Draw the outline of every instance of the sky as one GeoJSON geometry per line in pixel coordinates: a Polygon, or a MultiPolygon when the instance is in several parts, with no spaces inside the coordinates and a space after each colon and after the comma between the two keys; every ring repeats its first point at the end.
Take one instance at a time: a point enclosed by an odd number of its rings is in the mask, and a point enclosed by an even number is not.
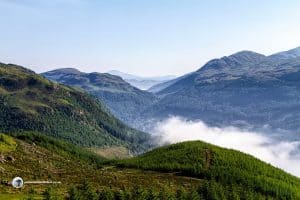
{"type": "Polygon", "coordinates": [[[53,0],[0,0],[0,62],[19,64],[38,72],[42,72],[63,67],[73,67],[86,72],[104,72],[114,69],[138,75],[148,76],[169,75],[181,75],[196,70],[211,59],[224,56],[243,50],[251,50],[268,55],[280,51],[286,50],[300,46],[300,28],[299,24],[300,14],[300,0],[294,0],[211,0],[207,1],[191,0],[53,0]]]}

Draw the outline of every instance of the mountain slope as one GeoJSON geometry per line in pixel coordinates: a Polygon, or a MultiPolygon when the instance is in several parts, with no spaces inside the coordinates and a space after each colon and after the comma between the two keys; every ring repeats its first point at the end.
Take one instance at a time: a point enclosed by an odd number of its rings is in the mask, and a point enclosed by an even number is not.
{"type": "Polygon", "coordinates": [[[280,53],[270,56],[266,56],[252,52],[246,51],[237,53],[230,56],[212,60],[195,72],[183,77],[178,81],[157,93],[161,99],[145,110],[142,118],[144,121],[148,119],[163,119],[171,115],[178,115],[190,119],[200,119],[209,124],[219,126],[245,126],[250,128],[257,127],[268,126],[274,129],[282,129],[292,131],[300,130],[300,114],[296,111],[300,109],[300,82],[300,54],[297,54],[297,49],[286,52],[280,53]]]}
{"type": "Polygon", "coordinates": [[[270,56],[269,57],[273,60],[282,61],[290,59],[297,58],[295,59],[299,58],[300,54],[300,47],[286,51],[277,53],[270,56]]]}
{"type": "MultiPolygon", "coordinates": [[[[13,137],[1,134],[0,135],[0,199],[18,199],[23,200],[27,197],[35,197],[42,200],[43,193],[50,188],[56,193],[57,199],[66,199],[67,193],[72,187],[77,186],[81,187],[82,183],[86,182],[90,183],[91,190],[100,191],[108,189],[112,192],[135,188],[139,187],[145,189],[149,188],[149,184],[151,184],[152,189],[158,191],[165,185],[171,190],[175,190],[180,188],[184,183],[186,191],[197,186],[201,181],[185,177],[174,176],[169,174],[148,172],[139,170],[129,169],[118,169],[113,166],[107,166],[102,163],[106,160],[93,153],[71,144],[36,133],[23,133],[13,134],[13,137]],[[24,181],[39,181],[43,180],[56,181],[61,181],[60,185],[38,184],[27,184],[21,189],[16,189],[7,183],[17,176],[21,176],[24,181]],[[3,150],[5,145],[6,151],[3,150]]],[[[81,200],[94,200],[86,197],[81,200]]]]}
{"type": "Polygon", "coordinates": [[[221,184],[225,191],[230,187],[237,188],[241,187],[244,191],[253,192],[257,192],[264,195],[269,195],[276,199],[300,199],[300,179],[296,178],[253,157],[236,151],[222,148],[198,141],[194,141],[192,142],[188,142],[180,143],[156,149],[146,153],[138,157],[122,161],[119,162],[119,166],[128,167],[165,172],[174,172],[178,174],[201,178],[210,182],[215,181],[219,184],[221,184]]]}
{"type": "Polygon", "coordinates": [[[153,86],[157,84],[163,83],[167,81],[171,80],[175,78],[175,76],[169,76],[151,77],[141,77],[125,73],[116,70],[112,70],[108,72],[110,74],[122,77],[123,79],[135,87],[136,87],[142,90],[147,90],[153,86]]]}
{"type": "Polygon", "coordinates": [[[112,199],[149,199],[161,199],[165,198],[187,200],[200,198],[205,200],[220,199],[299,199],[299,192],[300,180],[284,172],[256,159],[251,156],[236,151],[221,148],[198,141],[181,143],[159,148],[135,158],[116,161],[108,161],[88,151],[62,141],[48,137],[38,133],[18,133],[11,136],[0,134],[0,199],[23,199],[28,196],[41,198],[43,193],[50,187],[52,188],[51,196],[61,199],[74,191],[74,185],[77,189],[76,193],[82,192],[93,196],[93,198],[85,196],[82,200],[101,199],[107,199],[102,197],[103,193],[109,193],[112,199]],[[17,190],[6,184],[15,176],[20,176],[26,181],[44,180],[59,181],[63,183],[57,186],[25,184],[24,188],[17,190]]]}
{"type": "Polygon", "coordinates": [[[59,69],[47,72],[42,74],[42,75],[51,80],[68,85],[78,87],[98,97],[102,101],[103,101],[113,114],[120,119],[128,124],[135,126],[136,114],[137,113],[145,109],[145,107],[153,103],[156,99],[154,95],[148,92],[140,90],[132,86],[128,83],[118,76],[116,76],[104,73],[84,73],[74,69],[67,68],[63,69],[59,69]]]}
{"type": "Polygon", "coordinates": [[[99,102],[84,92],[52,82],[33,72],[20,66],[12,65],[0,64],[0,131],[7,133],[30,131],[35,131],[76,144],[83,146],[96,147],[102,146],[121,145],[129,147],[136,150],[140,150],[144,148],[143,143],[146,144],[149,138],[147,134],[139,132],[133,129],[128,127],[108,113],[106,108],[99,102]]]}

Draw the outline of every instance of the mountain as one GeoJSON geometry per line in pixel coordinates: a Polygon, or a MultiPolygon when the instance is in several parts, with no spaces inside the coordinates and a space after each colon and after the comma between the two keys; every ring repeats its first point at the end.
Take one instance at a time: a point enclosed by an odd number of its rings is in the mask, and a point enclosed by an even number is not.
{"type": "Polygon", "coordinates": [[[67,68],[63,68],[43,73],[42,75],[47,78],[54,81],[71,86],[77,87],[89,92],[100,99],[110,109],[111,113],[123,121],[130,125],[135,126],[135,122],[137,117],[136,113],[142,112],[145,108],[157,100],[153,94],[146,91],[143,91],[131,85],[118,76],[113,75],[106,73],[84,73],[74,69],[67,68]]]}
{"type": "Polygon", "coordinates": [[[121,72],[117,70],[112,70],[108,72],[110,74],[122,77],[123,79],[135,87],[136,87],[142,90],[147,90],[153,86],[157,84],[163,83],[167,81],[171,80],[175,78],[175,76],[169,76],[151,77],[142,77],[129,74],[121,72]]]}
{"type": "MultiPolygon", "coordinates": [[[[125,122],[138,129],[147,131],[151,130],[157,121],[163,120],[173,115],[182,117],[192,120],[201,120],[210,125],[222,127],[225,126],[233,126],[251,129],[256,129],[267,128],[273,130],[283,130],[295,132],[300,131],[300,113],[296,111],[300,109],[300,86],[299,82],[300,74],[300,47],[289,51],[281,52],[268,56],[250,51],[241,51],[229,56],[225,56],[208,62],[196,71],[160,84],[158,84],[149,89],[149,92],[139,90],[139,94],[127,100],[128,92],[122,96],[117,93],[107,92],[93,93],[92,89],[90,91],[104,101],[112,111],[112,113],[125,122]]],[[[66,84],[74,85],[82,79],[77,78],[72,83],[66,82],[66,84]]],[[[64,83],[68,76],[63,76],[59,81],[64,83]]],[[[71,78],[77,75],[78,71],[74,70],[71,78]]],[[[89,87],[79,87],[89,91],[89,87]]],[[[59,80],[55,78],[48,76],[48,78],[59,80]]]]}
{"type": "Polygon", "coordinates": [[[84,200],[109,199],[180,199],[184,200],[197,199],[209,200],[214,199],[299,199],[300,195],[299,191],[300,179],[288,174],[283,171],[243,153],[218,147],[198,141],[180,143],[155,149],[140,156],[124,160],[109,160],[79,147],[60,140],[37,133],[28,133],[11,134],[13,135],[0,134],[0,199],[53,199],[80,199],[84,200]],[[24,188],[17,190],[7,184],[14,176],[21,176],[24,181],[34,181],[38,180],[61,181],[59,185],[47,185],[43,184],[35,185],[26,183],[24,188]]]}
{"type": "Polygon", "coordinates": [[[250,128],[259,128],[267,126],[273,129],[281,129],[291,131],[300,131],[300,99],[300,47],[292,50],[275,54],[270,56],[266,56],[253,52],[247,51],[239,52],[230,56],[211,60],[198,70],[183,77],[178,77],[179,80],[156,93],[159,100],[145,110],[140,118],[142,122],[148,119],[164,119],[171,115],[176,115],[195,120],[202,120],[210,125],[219,126],[240,126],[250,128]]]}
{"type": "MultiPolygon", "coordinates": [[[[9,133],[17,133],[27,131],[34,131],[82,146],[89,147],[118,146],[125,146],[135,151],[139,151],[145,149],[149,140],[148,134],[137,131],[127,126],[110,114],[105,106],[85,92],[63,85],[58,84],[48,80],[28,69],[16,65],[0,63],[0,132],[9,133]]],[[[67,69],[65,72],[79,73],[75,70],[67,69]]]]}

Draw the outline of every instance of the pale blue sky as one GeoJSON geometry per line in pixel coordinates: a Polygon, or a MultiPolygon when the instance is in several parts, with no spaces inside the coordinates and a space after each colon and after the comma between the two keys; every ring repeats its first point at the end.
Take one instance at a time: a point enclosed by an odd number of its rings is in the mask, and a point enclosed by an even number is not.
{"type": "Polygon", "coordinates": [[[300,46],[300,0],[294,0],[198,0],[78,0],[0,0],[0,62],[20,64],[39,72],[61,67],[75,67],[87,72],[94,71],[104,72],[113,69],[145,76],[172,74],[179,75],[195,70],[212,58],[223,56],[245,49],[267,54],[300,46]]]}

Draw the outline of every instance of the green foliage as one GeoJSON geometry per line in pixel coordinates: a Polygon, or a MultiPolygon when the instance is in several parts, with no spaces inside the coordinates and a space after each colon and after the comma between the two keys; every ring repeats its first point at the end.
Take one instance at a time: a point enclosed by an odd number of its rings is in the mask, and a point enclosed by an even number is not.
{"type": "Polygon", "coordinates": [[[30,188],[28,192],[28,195],[24,198],[22,199],[25,200],[33,200],[37,198],[35,198],[36,192],[33,188],[30,188]]]}
{"type": "Polygon", "coordinates": [[[82,199],[96,200],[97,196],[96,192],[93,189],[90,183],[85,180],[81,187],[79,187],[79,193],[81,193],[82,197],[82,199]]]}
{"type": "MultiPolygon", "coordinates": [[[[224,189],[222,185],[216,183],[210,184],[209,182],[206,184],[200,185],[198,190],[194,188],[190,189],[186,189],[182,188],[174,191],[170,190],[166,187],[160,188],[155,191],[151,188],[141,187],[131,189],[115,190],[108,188],[103,189],[100,191],[96,192],[90,189],[90,188],[86,190],[80,189],[83,186],[77,186],[74,190],[74,188],[68,192],[68,200],[90,200],[85,193],[87,192],[97,196],[97,199],[102,200],[232,200],[236,199],[243,200],[249,200],[254,199],[258,200],[273,199],[277,199],[270,196],[265,196],[255,192],[243,191],[242,189],[236,194],[237,196],[233,197],[232,191],[224,189]],[[72,197],[75,189],[77,197],[71,199],[70,196],[72,197]]],[[[91,199],[95,197],[92,195],[91,199]]]]}
{"type": "Polygon", "coordinates": [[[59,199],[57,195],[54,190],[50,187],[46,189],[43,194],[43,200],[59,200],[59,199]]]}
{"type": "Polygon", "coordinates": [[[71,187],[68,191],[68,195],[66,199],[69,200],[80,200],[79,193],[76,187],[71,187]]]}
{"type": "Polygon", "coordinates": [[[184,189],[185,188],[181,188],[177,190],[176,195],[176,199],[180,200],[184,200],[188,198],[189,195],[188,194],[184,189]]]}
{"type": "Polygon", "coordinates": [[[299,179],[284,172],[249,155],[241,153],[237,151],[225,149],[201,142],[196,141],[194,142],[186,142],[159,148],[135,158],[119,161],[117,165],[120,167],[128,167],[165,172],[175,172],[178,174],[200,178],[208,181],[207,191],[203,192],[208,199],[220,199],[224,198],[223,194],[231,187],[232,193],[232,198],[240,197],[248,194],[243,194],[237,189],[242,188],[250,193],[258,193],[263,195],[281,199],[293,199],[300,198],[300,181],[299,179]]]}
{"type": "MultiPolygon", "coordinates": [[[[105,190],[101,192],[100,192],[99,196],[99,200],[112,200],[116,199],[115,196],[114,192],[113,192],[110,190],[105,190]]],[[[118,195],[117,193],[116,195],[118,195]]]]}
{"type": "Polygon", "coordinates": [[[192,191],[191,191],[188,197],[188,199],[193,200],[201,200],[201,198],[199,194],[200,193],[196,193],[198,192],[194,190],[192,191]]]}

